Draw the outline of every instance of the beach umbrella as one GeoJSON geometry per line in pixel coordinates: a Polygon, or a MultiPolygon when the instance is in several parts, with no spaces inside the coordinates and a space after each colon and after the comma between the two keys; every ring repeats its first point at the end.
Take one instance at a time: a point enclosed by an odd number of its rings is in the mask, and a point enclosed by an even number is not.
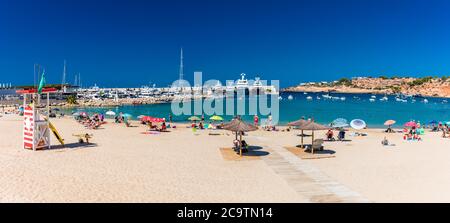
{"type": "MultiPolygon", "coordinates": [[[[230,122],[224,125],[224,129],[227,130],[234,132],[236,132],[236,137],[239,132],[240,140],[241,142],[242,140],[242,132],[256,131],[258,128],[258,127],[251,124],[247,123],[240,119],[235,119],[230,122]]],[[[242,156],[242,148],[240,148],[240,156],[242,156]]]]}
{"type": "Polygon", "coordinates": [[[150,122],[154,123],[165,122],[165,118],[161,118],[151,117],[149,119],[150,122]]]}
{"type": "Polygon", "coordinates": [[[150,116],[146,116],[140,115],[142,116],[138,116],[139,120],[146,122],[150,120],[152,117],[150,116]]]}
{"type": "Polygon", "coordinates": [[[110,110],[105,113],[105,114],[110,116],[114,116],[117,114],[113,111],[110,110]]]}
{"type": "Polygon", "coordinates": [[[291,122],[288,123],[288,126],[300,127],[310,123],[312,121],[310,121],[303,119],[299,119],[299,120],[291,122]]]}
{"type": "Polygon", "coordinates": [[[80,116],[80,113],[76,112],[71,115],[75,116],[80,116]]]}
{"type": "Polygon", "coordinates": [[[133,116],[131,114],[127,113],[123,114],[122,113],[122,117],[126,118],[130,118],[133,116]]]}
{"type": "Polygon", "coordinates": [[[84,117],[88,116],[88,113],[84,112],[80,112],[79,115],[80,116],[86,116],[84,117]]]}
{"type": "Polygon", "coordinates": [[[438,124],[438,121],[434,120],[430,120],[432,121],[428,122],[428,124],[433,125],[434,125],[438,124]]]}
{"type": "Polygon", "coordinates": [[[355,129],[358,130],[362,129],[366,127],[366,125],[365,121],[364,121],[360,119],[355,119],[350,122],[350,126],[355,129]]]}
{"type": "Polygon", "coordinates": [[[192,116],[188,118],[188,120],[193,121],[198,121],[202,120],[198,117],[196,116],[192,116]]]}
{"type": "Polygon", "coordinates": [[[385,127],[386,126],[390,126],[396,123],[396,121],[394,120],[388,120],[384,122],[385,127]]]}
{"type": "MultiPolygon", "coordinates": [[[[312,131],[312,144],[310,145],[313,145],[314,139],[314,131],[322,130],[326,130],[330,128],[329,127],[316,123],[313,121],[309,121],[308,123],[302,126],[299,126],[299,130],[300,128],[303,132],[303,130],[307,130],[312,131]]],[[[302,143],[301,148],[303,148],[303,133],[302,136],[302,143]]],[[[314,153],[313,149],[312,152],[314,153]]]]}
{"type": "Polygon", "coordinates": [[[407,122],[403,125],[406,127],[416,127],[417,126],[416,122],[412,121],[408,121],[410,122],[407,122]]]}
{"type": "Polygon", "coordinates": [[[217,121],[223,121],[223,118],[220,116],[215,115],[211,117],[210,116],[210,120],[217,121]]]}
{"type": "Polygon", "coordinates": [[[330,123],[331,128],[332,127],[341,128],[349,126],[348,123],[348,121],[346,119],[342,118],[338,118],[336,119],[330,123]]]}
{"type": "MultiPolygon", "coordinates": [[[[299,128],[302,126],[304,126],[310,123],[312,121],[310,121],[303,119],[299,119],[299,120],[288,123],[288,126],[293,126],[299,128]]],[[[304,135],[304,131],[302,128],[301,133],[301,146],[303,149],[304,135]]]]}

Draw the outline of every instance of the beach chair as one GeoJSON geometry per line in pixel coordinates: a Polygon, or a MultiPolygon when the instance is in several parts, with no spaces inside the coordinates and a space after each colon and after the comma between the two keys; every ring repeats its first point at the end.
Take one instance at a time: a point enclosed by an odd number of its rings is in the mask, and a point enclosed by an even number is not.
{"type": "Polygon", "coordinates": [[[78,137],[78,142],[81,143],[85,143],[83,142],[89,143],[89,139],[90,139],[94,136],[91,134],[85,133],[87,134],[73,134],[73,136],[78,137]]]}
{"type": "Polygon", "coordinates": [[[312,144],[307,150],[312,152],[313,154],[314,152],[315,151],[322,151],[324,147],[323,146],[324,140],[322,139],[315,139],[312,144]]]}

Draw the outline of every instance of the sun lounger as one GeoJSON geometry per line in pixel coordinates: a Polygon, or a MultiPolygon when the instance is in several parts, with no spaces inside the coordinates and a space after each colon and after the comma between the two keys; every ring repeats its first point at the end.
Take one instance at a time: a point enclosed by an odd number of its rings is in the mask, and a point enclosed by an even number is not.
{"type": "Polygon", "coordinates": [[[315,151],[321,151],[323,150],[323,146],[324,140],[322,139],[315,139],[312,144],[309,148],[307,148],[308,151],[312,151],[313,154],[314,152],[315,151]]]}

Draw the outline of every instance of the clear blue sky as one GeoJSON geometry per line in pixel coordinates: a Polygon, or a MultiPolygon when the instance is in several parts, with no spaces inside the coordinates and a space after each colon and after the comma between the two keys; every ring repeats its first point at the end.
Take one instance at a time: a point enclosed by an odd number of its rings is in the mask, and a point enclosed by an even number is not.
{"type": "Polygon", "coordinates": [[[60,83],[64,58],[68,61],[68,82],[74,82],[74,73],[81,72],[84,85],[117,86],[139,86],[152,81],[163,87],[178,78],[179,54],[180,46],[184,49],[186,79],[191,80],[195,70],[203,71],[205,79],[215,78],[220,80],[237,79],[242,71],[251,77],[258,73],[265,79],[279,79],[282,86],[294,85],[304,81],[332,80],[340,77],[392,75],[414,76],[431,75],[450,75],[450,3],[435,1],[336,0],[280,1],[250,0],[246,1],[228,0],[148,1],[126,0],[66,0],[62,1],[38,0],[0,0],[0,82],[11,82],[15,84],[33,84],[33,63],[40,63],[46,68],[48,82],[60,83]]]}

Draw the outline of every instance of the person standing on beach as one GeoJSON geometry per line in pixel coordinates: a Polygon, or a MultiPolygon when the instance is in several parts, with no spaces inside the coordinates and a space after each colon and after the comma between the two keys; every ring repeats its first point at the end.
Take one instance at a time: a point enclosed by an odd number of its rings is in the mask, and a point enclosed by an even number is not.
{"type": "Polygon", "coordinates": [[[257,126],[258,126],[259,120],[259,118],[255,113],[254,118],[254,125],[257,126]]]}
{"type": "Polygon", "coordinates": [[[169,124],[172,123],[172,115],[173,114],[169,113],[169,124]]]}

